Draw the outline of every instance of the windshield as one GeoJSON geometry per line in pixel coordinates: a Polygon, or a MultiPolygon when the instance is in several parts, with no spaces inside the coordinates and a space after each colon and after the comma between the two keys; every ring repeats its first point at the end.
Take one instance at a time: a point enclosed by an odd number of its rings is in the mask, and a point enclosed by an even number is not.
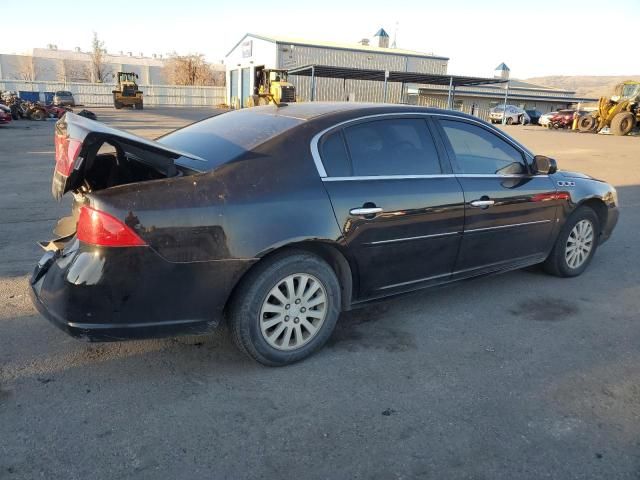
{"type": "Polygon", "coordinates": [[[158,142],[173,148],[193,154],[206,160],[206,166],[200,161],[191,160],[183,157],[175,163],[201,171],[207,171],[232,160],[272,138],[302,123],[302,120],[272,113],[258,113],[252,109],[244,109],[218,115],[193,124],[168,134],[160,138],[158,142]]]}
{"type": "Polygon", "coordinates": [[[622,97],[625,98],[635,97],[635,96],[640,94],[640,84],[627,84],[629,85],[624,85],[622,92],[622,97]]]}

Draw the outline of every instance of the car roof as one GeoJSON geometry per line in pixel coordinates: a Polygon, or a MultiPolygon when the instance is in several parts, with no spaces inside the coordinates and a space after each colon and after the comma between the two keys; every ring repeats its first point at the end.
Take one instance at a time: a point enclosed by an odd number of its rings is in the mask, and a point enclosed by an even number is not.
{"type": "MultiPolygon", "coordinates": [[[[326,117],[346,113],[351,113],[355,116],[359,114],[376,114],[409,112],[426,113],[444,113],[445,110],[436,108],[402,104],[365,103],[349,102],[300,102],[296,103],[289,103],[280,107],[273,105],[254,107],[251,110],[258,114],[262,114],[294,118],[305,121],[315,119],[319,117],[326,117]]],[[[451,111],[447,110],[446,113],[462,117],[469,117],[469,115],[456,111],[451,111]]]]}

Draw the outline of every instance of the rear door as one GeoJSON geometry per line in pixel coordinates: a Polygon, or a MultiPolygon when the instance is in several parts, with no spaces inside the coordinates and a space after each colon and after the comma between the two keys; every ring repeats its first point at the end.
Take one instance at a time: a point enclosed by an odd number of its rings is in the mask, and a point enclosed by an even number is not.
{"type": "Polygon", "coordinates": [[[464,214],[462,191],[447,162],[438,152],[444,153],[442,144],[438,147],[431,132],[427,117],[402,115],[378,117],[356,121],[329,131],[319,139],[318,147],[327,175],[323,180],[350,253],[357,263],[360,282],[358,295],[361,300],[413,289],[448,280],[454,265],[461,237],[464,214]]]}
{"type": "Polygon", "coordinates": [[[543,260],[550,248],[551,235],[556,219],[556,211],[559,204],[554,183],[547,175],[530,175],[526,153],[506,137],[493,129],[478,122],[458,118],[440,117],[438,121],[454,171],[463,188],[465,197],[465,218],[464,233],[455,269],[455,277],[470,276],[507,267],[511,265],[543,260]]]}

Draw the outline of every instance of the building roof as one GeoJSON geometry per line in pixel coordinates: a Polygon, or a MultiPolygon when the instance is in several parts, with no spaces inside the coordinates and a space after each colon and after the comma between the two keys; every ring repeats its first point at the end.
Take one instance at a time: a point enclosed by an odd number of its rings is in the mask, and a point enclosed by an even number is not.
{"type": "Polygon", "coordinates": [[[375,33],[374,37],[389,37],[388,33],[383,29],[385,28],[380,28],[376,34],[375,33]]]}
{"type": "Polygon", "coordinates": [[[339,67],[323,65],[308,65],[300,67],[294,68],[287,72],[291,75],[295,75],[347,79],[362,80],[385,81],[385,76],[388,82],[397,82],[449,86],[472,86],[502,83],[506,83],[507,80],[496,78],[489,78],[449,75],[430,74],[415,72],[404,72],[392,71],[386,72],[382,70],[345,67],[339,67]]]}
{"type": "Polygon", "coordinates": [[[402,49],[371,46],[324,41],[319,41],[296,38],[276,36],[269,36],[247,33],[233,46],[227,54],[227,56],[248,37],[252,37],[271,42],[278,43],[317,47],[325,48],[367,52],[394,55],[411,56],[425,58],[431,58],[445,60],[449,60],[449,57],[438,56],[434,54],[402,49]]]}
{"type": "Polygon", "coordinates": [[[504,63],[504,62],[497,66],[495,70],[504,71],[510,71],[509,67],[504,63]]]}

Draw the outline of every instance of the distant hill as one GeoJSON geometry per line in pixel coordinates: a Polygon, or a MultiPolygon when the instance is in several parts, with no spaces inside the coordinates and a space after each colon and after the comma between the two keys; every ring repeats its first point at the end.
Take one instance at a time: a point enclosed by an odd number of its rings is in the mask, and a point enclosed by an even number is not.
{"type": "Polygon", "coordinates": [[[550,76],[529,78],[524,81],[544,86],[575,91],[578,97],[597,98],[604,96],[609,96],[613,94],[613,90],[616,84],[626,80],[636,80],[640,81],[640,74],[635,75],[613,76],[550,76]]]}

